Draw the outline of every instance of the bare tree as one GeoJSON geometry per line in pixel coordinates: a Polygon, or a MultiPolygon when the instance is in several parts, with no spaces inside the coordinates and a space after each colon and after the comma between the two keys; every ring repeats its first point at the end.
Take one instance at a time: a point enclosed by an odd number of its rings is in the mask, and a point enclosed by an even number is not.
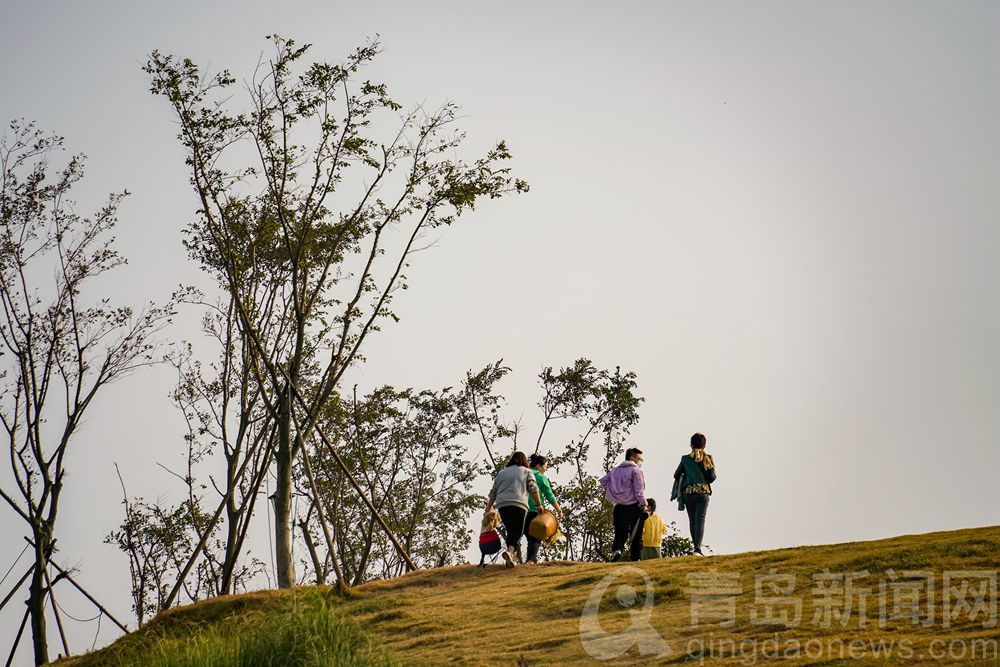
{"type": "Polygon", "coordinates": [[[233,299],[239,333],[251,343],[250,370],[261,388],[261,399],[275,427],[274,453],[276,484],[274,499],[277,578],[280,587],[294,585],[291,503],[294,465],[323,405],[333,395],[347,369],[358,360],[364,339],[385,320],[396,318],[389,305],[398,291],[406,288],[405,270],[428,232],[450,224],[479,200],[528,189],[499,165],[511,156],[502,141],[471,164],[454,157],[465,136],[453,129],[458,110],[450,103],[431,113],[420,109],[399,116],[400,106],[390,98],[385,85],[359,80],[361,69],[379,53],[377,41],[360,48],[342,64],[301,62],[309,47],[274,36],[274,54],[247,83],[248,109],[235,111],[234,78],[227,72],[206,79],[194,63],[153,52],[145,69],[152,76],[152,93],[166,97],[175,113],[200,211],[186,232],[189,252],[233,299]],[[373,128],[393,123],[385,142],[373,139],[373,128]]]}
{"type": "Polygon", "coordinates": [[[63,139],[38,131],[32,124],[13,122],[0,144],[0,308],[0,416],[9,449],[10,475],[0,487],[0,496],[26,524],[35,553],[27,603],[37,664],[48,662],[44,600],[53,594],[49,568],[56,541],[56,525],[66,472],[66,455],[86,413],[101,389],[140,367],[154,363],[154,335],[169,322],[174,302],[164,307],[147,306],[137,314],[129,307],[112,305],[108,298],[96,298],[84,290],[93,280],[126,263],[113,247],[111,233],[116,223],[118,207],[127,192],[113,194],[91,218],[76,215],[69,191],[83,177],[83,156],[73,156],[60,171],[50,167],[50,158],[62,148],[63,139]]]}

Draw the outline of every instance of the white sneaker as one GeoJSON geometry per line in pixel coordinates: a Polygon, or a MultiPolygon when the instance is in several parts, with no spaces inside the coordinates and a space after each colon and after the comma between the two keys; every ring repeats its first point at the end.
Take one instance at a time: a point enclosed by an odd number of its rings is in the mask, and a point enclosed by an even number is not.
{"type": "Polygon", "coordinates": [[[504,550],[502,556],[505,562],[506,568],[512,568],[516,566],[516,559],[514,554],[512,548],[508,547],[508,548],[504,550]]]}

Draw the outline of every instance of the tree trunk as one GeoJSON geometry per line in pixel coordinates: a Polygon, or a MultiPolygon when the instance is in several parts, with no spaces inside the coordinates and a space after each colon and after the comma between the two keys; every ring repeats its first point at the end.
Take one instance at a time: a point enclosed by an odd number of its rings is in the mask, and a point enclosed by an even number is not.
{"type": "Polygon", "coordinates": [[[222,579],[219,594],[226,595],[233,593],[233,577],[238,556],[237,549],[239,538],[239,522],[241,514],[238,509],[235,497],[236,493],[236,483],[235,474],[239,457],[234,456],[227,459],[227,491],[229,495],[226,508],[227,522],[226,554],[222,569],[222,579]]]}
{"type": "Polygon", "coordinates": [[[35,665],[43,665],[49,661],[47,646],[46,624],[44,614],[44,606],[46,591],[44,576],[44,570],[47,565],[46,551],[48,547],[48,543],[44,536],[40,536],[39,531],[35,531],[35,566],[30,583],[28,605],[32,632],[35,661],[35,665]]]}
{"type": "Polygon", "coordinates": [[[373,515],[369,520],[367,528],[365,532],[365,540],[354,578],[351,585],[357,586],[364,582],[364,575],[367,568],[367,564],[371,551],[374,539],[374,534],[376,521],[373,515]]]}
{"type": "Polygon", "coordinates": [[[291,394],[287,385],[279,407],[278,422],[278,439],[275,457],[276,465],[276,486],[274,498],[275,532],[275,561],[277,573],[278,588],[289,588],[295,586],[295,573],[292,555],[291,512],[292,484],[292,450],[290,402],[291,394]]]}

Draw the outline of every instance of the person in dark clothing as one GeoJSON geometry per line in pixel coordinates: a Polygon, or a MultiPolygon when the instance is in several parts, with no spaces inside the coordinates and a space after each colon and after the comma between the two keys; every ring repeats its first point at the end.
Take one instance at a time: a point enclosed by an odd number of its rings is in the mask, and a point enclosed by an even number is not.
{"type": "Polygon", "coordinates": [[[644,460],[643,452],[637,448],[628,448],[626,452],[624,461],[599,480],[605,491],[605,498],[614,504],[613,513],[614,535],[610,560],[615,561],[622,559],[628,547],[628,558],[633,561],[640,560],[642,543],[641,536],[642,528],[640,524],[646,511],[645,483],[641,468],[644,460]],[[626,544],[634,533],[631,544],[626,544]]]}
{"type": "Polygon", "coordinates": [[[688,513],[691,536],[695,554],[704,555],[701,550],[703,541],[708,504],[712,492],[711,485],[716,479],[716,469],[712,457],[705,452],[706,438],[702,433],[696,433],[691,438],[691,453],[682,457],[674,475],[675,483],[680,487],[684,504],[688,513]]]}

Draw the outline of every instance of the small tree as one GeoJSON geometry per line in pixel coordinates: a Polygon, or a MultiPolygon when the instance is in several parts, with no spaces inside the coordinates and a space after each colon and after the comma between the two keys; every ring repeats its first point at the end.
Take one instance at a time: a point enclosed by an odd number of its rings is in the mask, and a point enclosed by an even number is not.
{"type": "Polygon", "coordinates": [[[501,359],[477,372],[467,371],[463,387],[464,400],[462,404],[468,419],[474,426],[484,446],[489,462],[483,469],[485,473],[493,475],[507,462],[499,457],[498,447],[503,439],[510,439],[515,451],[518,447],[518,437],[520,433],[520,426],[517,422],[509,424],[504,421],[501,411],[505,402],[496,387],[511,370],[501,359]]]}
{"type": "Polygon", "coordinates": [[[50,158],[62,148],[63,139],[38,131],[33,125],[15,121],[0,143],[0,309],[0,416],[9,451],[10,476],[0,484],[0,496],[27,525],[34,554],[28,601],[36,664],[48,662],[44,598],[53,595],[48,563],[56,544],[56,525],[66,474],[66,455],[90,406],[103,388],[136,369],[154,363],[154,335],[169,322],[174,302],[164,307],[148,306],[136,314],[130,307],[112,305],[108,298],[95,298],[85,290],[94,280],[126,263],[112,245],[119,204],[128,193],[116,193],[90,218],[75,214],[69,191],[83,177],[83,156],[73,156],[61,170],[51,169],[50,158]]]}
{"type": "Polygon", "coordinates": [[[126,494],[123,501],[126,517],[121,526],[106,536],[105,543],[114,544],[128,557],[131,582],[132,607],[139,625],[160,611],[174,581],[177,560],[190,549],[192,540],[190,525],[191,510],[183,504],[177,507],[163,507],[158,503],[148,503],[141,497],[130,499],[126,494]]]}
{"type": "Polygon", "coordinates": [[[668,528],[661,546],[661,555],[664,557],[673,557],[694,555],[694,545],[690,538],[684,537],[680,532],[675,521],[672,521],[667,524],[668,528]]]}
{"type": "MultiPolygon", "coordinates": [[[[473,428],[462,408],[463,398],[450,389],[415,391],[382,387],[359,399],[330,401],[322,417],[322,429],[333,438],[339,451],[362,482],[364,488],[418,566],[435,567],[458,562],[471,537],[466,527],[467,515],[485,501],[470,490],[478,474],[475,462],[469,458],[462,442],[473,428]]],[[[328,508],[333,532],[340,545],[338,552],[344,575],[355,585],[371,578],[395,577],[405,571],[404,563],[379,529],[366,505],[351,490],[344,475],[321,447],[309,448],[324,506],[328,508]]],[[[315,524],[315,500],[300,473],[301,494],[313,500],[301,525],[317,581],[323,582],[329,573],[329,554],[319,558],[315,535],[322,528],[315,524]]]]}
{"type": "MultiPolygon", "coordinates": [[[[596,368],[589,359],[582,358],[565,368],[544,367],[538,377],[542,396],[538,404],[542,420],[534,445],[535,452],[542,451],[543,440],[552,421],[563,420],[580,426],[578,435],[547,451],[550,466],[558,471],[570,470],[569,482],[556,486],[557,497],[564,513],[563,530],[567,538],[564,547],[564,557],[577,560],[605,560],[613,532],[611,517],[613,508],[605,499],[594,469],[607,472],[624,451],[624,440],[639,418],[638,409],[644,399],[636,395],[636,374],[616,368],[612,371],[596,368]],[[599,463],[595,466],[592,455],[595,442],[599,442],[599,463]]],[[[522,429],[519,423],[505,423],[500,413],[504,401],[496,386],[510,370],[499,361],[477,372],[468,372],[463,393],[467,412],[486,449],[492,465],[487,473],[494,474],[506,461],[499,453],[500,443],[508,438],[515,449],[522,429]]]]}
{"type": "MultiPolygon", "coordinates": [[[[192,602],[222,594],[227,551],[226,544],[219,536],[220,529],[209,529],[209,516],[201,507],[200,499],[191,493],[177,505],[168,505],[160,500],[148,502],[142,496],[130,498],[122,480],[123,502],[125,517],[121,525],[106,536],[104,542],[116,546],[128,557],[131,582],[132,607],[140,626],[165,608],[170,591],[178,580],[182,580],[182,589],[188,601],[192,602]],[[193,574],[182,578],[185,561],[205,530],[210,530],[210,541],[200,547],[203,556],[193,574]]],[[[232,591],[246,590],[245,583],[263,571],[264,565],[259,559],[252,559],[228,574],[232,591]]]]}
{"type": "Polygon", "coordinates": [[[390,307],[393,296],[406,287],[405,270],[427,232],[449,225],[481,199],[528,189],[499,165],[511,157],[503,141],[469,164],[454,157],[465,136],[453,130],[458,110],[450,103],[431,113],[418,109],[402,115],[383,84],[358,80],[361,70],[380,51],[377,41],[360,48],[342,64],[302,62],[310,46],[273,36],[274,56],[260,66],[247,86],[249,109],[237,108],[232,88],[236,81],[227,71],[207,79],[193,62],[153,52],[145,69],[152,76],[152,93],[166,97],[176,116],[199,209],[185,239],[191,255],[233,300],[239,332],[253,349],[248,368],[262,389],[261,398],[275,427],[275,542],[278,585],[285,588],[296,582],[291,548],[293,470],[304,441],[348,368],[358,359],[363,342],[384,320],[396,318],[390,307]],[[391,121],[395,126],[382,141],[375,139],[371,129],[391,121]]]}

